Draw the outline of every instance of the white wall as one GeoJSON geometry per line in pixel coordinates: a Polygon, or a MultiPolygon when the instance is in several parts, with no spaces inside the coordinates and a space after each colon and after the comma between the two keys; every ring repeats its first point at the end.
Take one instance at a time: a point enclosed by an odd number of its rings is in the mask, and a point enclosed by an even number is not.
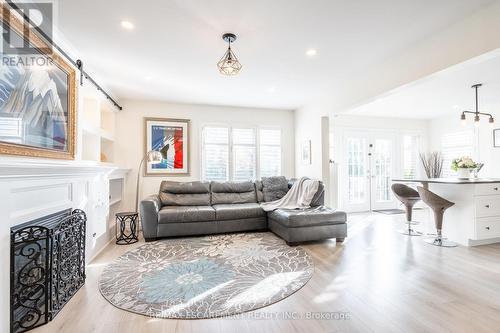
{"type": "Polygon", "coordinates": [[[330,118],[330,127],[332,131],[349,128],[376,129],[396,130],[413,131],[422,131],[426,133],[428,128],[429,122],[428,120],[406,118],[384,117],[373,117],[361,115],[337,114],[330,118]]]}
{"type": "Polygon", "coordinates": [[[471,13],[471,15],[420,41],[400,50],[400,52],[369,68],[361,68],[356,72],[351,73],[351,81],[357,84],[342,85],[331,92],[335,99],[330,106],[334,113],[343,112],[348,108],[357,106],[373,100],[390,91],[454,65],[494,50],[500,47],[500,34],[496,33],[500,30],[500,1],[492,1],[491,4],[471,13]]]}
{"type": "Polygon", "coordinates": [[[304,107],[294,111],[295,117],[295,173],[296,177],[307,176],[309,177],[323,180],[323,162],[324,154],[323,145],[328,145],[328,141],[325,142],[324,138],[322,138],[322,116],[328,116],[328,111],[320,108],[312,107],[304,107]],[[311,140],[311,164],[303,164],[301,158],[301,149],[303,142],[308,140],[311,140]]]}
{"type": "MultiPolygon", "coordinates": [[[[117,126],[115,136],[115,163],[123,167],[132,169],[126,191],[128,206],[133,207],[135,195],[135,184],[138,165],[145,152],[144,133],[144,117],[191,119],[189,152],[190,160],[190,176],[168,176],[170,180],[180,181],[201,180],[201,134],[202,126],[209,124],[221,124],[255,126],[278,126],[282,128],[283,167],[282,174],[288,177],[295,176],[294,157],[294,124],[293,111],[214,106],[181,104],[148,101],[126,100],[123,104],[124,109],[117,114],[117,126]]],[[[167,177],[161,176],[144,177],[142,181],[141,198],[158,192],[160,182],[167,177]]]]}
{"type": "MultiPolygon", "coordinates": [[[[487,121],[487,117],[481,117],[482,121],[479,128],[475,129],[474,128],[470,116],[466,127],[462,127],[460,119],[460,113],[430,120],[429,124],[429,149],[439,151],[441,148],[442,136],[447,133],[459,132],[468,129],[474,129],[475,136],[476,150],[473,158],[476,160],[485,164],[480,173],[480,177],[485,177],[500,178],[500,168],[497,166],[500,165],[500,148],[493,148],[493,131],[490,127],[487,121]]],[[[498,122],[500,115],[500,111],[492,114],[498,123],[493,128],[500,128],[498,122]]],[[[442,167],[449,168],[449,164],[442,167]]],[[[461,156],[455,156],[458,158],[461,156]]]]}
{"type": "MultiPolygon", "coordinates": [[[[332,89],[331,98],[305,106],[296,111],[295,119],[296,145],[296,172],[297,176],[307,175],[319,178],[324,174],[323,166],[327,158],[322,152],[323,141],[321,137],[321,116],[330,116],[331,130],[336,122],[332,119],[336,114],[343,113],[356,106],[369,102],[395,89],[403,87],[412,82],[449,67],[498,48],[500,44],[500,34],[494,32],[499,31],[500,23],[498,17],[500,10],[500,2],[492,2],[490,5],[474,12],[468,17],[447,27],[431,36],[401,50],[384,61],[369,68],[361,68],[357,71],[349,74],[353,77],[357,77],[356,84],[346,85],[332,89]],[[312,143],[312,165],[301,165],[300,158],[300,146],[305,139],[310,139],[312,143]]],[[[366,126],[374,128],[390,128],[397,129],[399,124],[406,123],[409,129],[413,128],[412,120],[390,122],[386,123],[383,118],[375,119],[365,116],[366,126]]],[[[330,187],[335,186],[335,172],[331,170],[330,187]]],[[[332,205],[336,202],[332,192],[332,205]]],[[[332,147],[329,155],[333,154],[332,147]]]]}

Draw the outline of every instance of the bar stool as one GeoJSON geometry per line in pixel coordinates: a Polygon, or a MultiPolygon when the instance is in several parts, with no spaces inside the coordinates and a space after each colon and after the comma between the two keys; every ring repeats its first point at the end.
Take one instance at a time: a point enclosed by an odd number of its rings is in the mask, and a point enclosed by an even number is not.
{"type": "Polygon", "coordinates": [[[424,203],[432,209],[434,213],[435,224],[437,231],[437,235],[435,238],[425,239],[424,241],[428,243],[436,246],[447,247],[454,247],[458,245],[455,242],[449,241],[442,237],[442,231],[443,217],[444,213],[448,208],[452,207],[455,203],[449,201],[422,187],[416,187],[424,203]]]}
{"type": "Polygon", "coordinates": [[[415,190],[410,187],[403,184],[396,183],[391,186],[392,190],[397,199],[402,202],[405,207],[406,213],[406,223],[408,228],[399,231],[400,233],[411,236],[420,236],[423,234],[417,231],[412,228],[412,224],[418,224],[412,221],[412,213],[413,207],[420,199],[419,193],[415,190]]]}

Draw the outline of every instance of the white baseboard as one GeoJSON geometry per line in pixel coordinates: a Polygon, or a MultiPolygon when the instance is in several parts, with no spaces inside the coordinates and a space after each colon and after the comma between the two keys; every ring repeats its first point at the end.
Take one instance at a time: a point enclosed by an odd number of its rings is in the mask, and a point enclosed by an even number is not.
{"type": "Polygon", "coordinates": [[[500,238],[490,238],[492,239],[477,240],[473,240],[469,239],[468,242],[468,246],[474,246],[487,245],[491,244],[498,243],[500,242],[500,238]]]}
{"type": "Polygon", "coordinates": [[[89,260],[87,264],[89,264],[101,254],[114,240],[116,238],[112,237],[111,237],[108,242],[97,251],[89,260]]]}

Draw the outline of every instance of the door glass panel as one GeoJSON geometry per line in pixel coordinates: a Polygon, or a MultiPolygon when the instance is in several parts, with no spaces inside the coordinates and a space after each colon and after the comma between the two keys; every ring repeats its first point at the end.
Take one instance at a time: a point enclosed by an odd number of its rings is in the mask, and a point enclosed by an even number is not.
{"type": "Polygon", "coordinates": [[[392,141],[387,139],[375,139],[374,165],[375,169],[374,171],[375,181],[375,198],[377,202],[384,201],[391,201],[390,191],[390,187],[392,170],[391,171],[392,163],[392,141]]]}
{"type": "Polygon", "coordinates": [[[348,199],[349,203],[364,203],[366,199],[367,193],[366,194],[367,186],[366,161],[367,152],[366,149],[366,140],[363,138],[347,138],[348,158],[348,199]]]}

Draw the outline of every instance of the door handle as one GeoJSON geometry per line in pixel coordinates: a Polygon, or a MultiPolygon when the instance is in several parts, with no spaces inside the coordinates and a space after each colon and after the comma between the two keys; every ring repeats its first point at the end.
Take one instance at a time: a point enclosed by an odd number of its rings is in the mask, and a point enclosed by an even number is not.
{"type": "Polygon", "coordinates": [[[493,190],[498,191],[498,187],[494,187],[493,190]]]}
{"type": "Polygon", "coordinates": [[[485,205],[486,208],[490,208],[490,205],[485,205]]]}
{"type": "Polygon", "coordinates": [[[490,230],[490,227],[485,227],[486,230],[490,230]]]}

